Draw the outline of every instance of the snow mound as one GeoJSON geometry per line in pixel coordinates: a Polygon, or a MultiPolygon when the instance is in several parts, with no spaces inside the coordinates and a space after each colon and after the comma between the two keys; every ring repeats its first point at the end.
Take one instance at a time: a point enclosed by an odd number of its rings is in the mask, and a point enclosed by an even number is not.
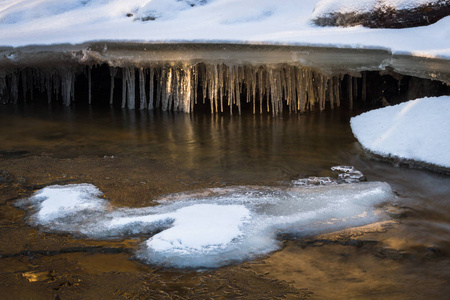
{"type": "Polygon", "coordinates": [[[450,168],[450,119],[447,112],[450,112],[450,96],[442,96],[444,97],[423,98],[410,101],[394,106],[387,107],[367,112],[351,119],[351,127],[355,136],[364,148],[378,155],[416,161],[448,168],[450,168]]]}
{"type": "Polygon", "coordinates": [[[388,183],[371,182],[369,183],[349,183],[343,184],[298,186],[293,184],[285,187],[252,187],[246,186],[206,189],[201,191],[172,194],[158,200],[159,205],[145,208],[113,208],[102,198],[102,194],[95,186],[88,184],[45,187],[27,199],[21,200],[18,205],[33,212],[29,219],[30,224],[43,226],[46,230],[71,233],[99,239],[129,237],[146,235],[151,237],[142,244],[136,255],[140,259],[151,264],[181,268],[213,268],[254,258],[271,252],[279,248],[278,235],[302,236],[367,224],[380,220],[386,216],[376,209],[376,205],[392,199],[393,195],[388,183]]]}

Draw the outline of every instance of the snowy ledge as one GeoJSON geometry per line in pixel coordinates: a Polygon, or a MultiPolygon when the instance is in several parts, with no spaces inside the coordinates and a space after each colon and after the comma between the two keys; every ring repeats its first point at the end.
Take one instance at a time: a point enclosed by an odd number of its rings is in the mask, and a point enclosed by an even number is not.
{"type": "Polygon", "coordinates": [[[434,98],[423,98],[414,100],[397,105],[369,111],[351,119],[351,127],[355,136],[364,148],[375,154],[404,163],[408,163],[446,172],[450,172],[450,119],[448,115],[450,108],[450,95],[434,98]]]}
{"type": "Polygon", "coordinates": [[[444,58],[415,56],[410,54],[395,54],[386,49],[326,47],[267,44],[233,43],[154,43],[115,41],[101,41],[78,44],[40,45],[18,47],[0,47],[0,71],[9,72],[25,67],[50,68],[68,68],[80,65],[90,66],[104,64],[116,67],[145,67],[156,63],[169,64],[222,63],[232,65],[266,65],[287,64],[313,68],[327,74],[354,74],[364,71],[379,71],[389,68],[400,74],[435,80],[450,84],[450,60],[444,58]]]}

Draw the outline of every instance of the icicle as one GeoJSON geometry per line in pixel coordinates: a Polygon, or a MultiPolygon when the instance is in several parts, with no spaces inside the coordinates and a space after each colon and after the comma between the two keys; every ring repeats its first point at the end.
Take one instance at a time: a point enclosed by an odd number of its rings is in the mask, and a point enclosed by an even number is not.
{"type": "Polygon", "coordinates": [[[291,86],[292,94],[291,98],[294,102],[292,106],[295,113],[297,113],[297,98],[296,91],[297,81],[296,83],[297,77],[298,69],[299,68],[295,67],[293,69],[292,67],[291,80],[291,86]]]}
{"type": "Polygon", "coordinates": [[[326,95],[328,79],[326,76],[322,75],[320,75],[319,88],[319,98],[320,104],[319,102],[320,111],[324,111],[326,106],[326,95]]]}
{"type": "Polygon", "coordinates": [[[223,64],[219,64],[218,69],[218,81],[219,87],[218,87],[220,94],[220,112],[223,113],[223,109],[224,85],[224,74],[223,64]]]}
{"type": "Polygon", "coordinates": [[[272,112],[273,116],[275,114],[275,110],[276,86],[275,80],[277,80],[274,77],[273,71],[271,68],[269,71],[269,78],[271,95],[270,100],[271,98],[271,104],[272,112]]]}
{"type": "Polygon", "coordinates": [[[114,105],[113,104],[115,81],[115,77],[117,73],[117,69],[113,67],[111,67],[109,68],[110,74],[110,105],[114,105]]]}
{"type": "Polygon", "coordinates": [[[335,103],[334,96],[335,96],[334,93],[335,92],[333,83],[334,77],[333,77],[329,79],[328,80],[327,86],[328,85],[329,97],[330,107],[332,111],[334,108],[334,101],[335,103]]]}
{"type": "Polygon", "coordinates": [[[18,83],[17,76],[15,72],[14,71],[11,75],[11,94],[14,105],[15,104],[18,102],[18,83]]]}
{"type": "Polygon", "coordinates": [[[31,100],[34,99],[34,92],[35,80],[37,77],[37,75],[33,73],[36,73],[36,70],[31,69],[30,72],[29,76],[30,76],[28,81],[30,93],[31,94],[30,97],[31,100]]]}
{"type": "Polygon", "coordinates": [[[194,82],[195,80],[194,87],[194,96],[195,104],[197,104],[198,94],[198,86],[199,82],[198,78],[199,74],[198,64],[196,64],[194,70],[194,82]]]}
{"type": "Polygon", "coordinates": [[[52,79],[52,75],[50,73],[46,72],[46,81],[45,79],[47,94],[48,104],[50,104],[52,99],[52,91],[53,89],[52,84],[53,80],[52,79]]]}
{"type": "Polygon", "coordinates": [[[139,107],[141,110],[147,108],[147,101],[145,89],[145,76],[143,68],[141,67],[139,70],[139,81],[140,99],[140,107],[139,107]]]}
{"type": "Polygon", "coordinates": [[[251,68],[250,73],[251,71],[251,85],[252,91],[253,109],[253,114],[256,114],[256,87],[257,81],[256,76],[257,69],[255,68],[251,68]]]}
{"type": "Polygon", "coordinates": [[[122,103],[121,108],[124,109],[126,105],[127,87],[127,81],[126,68],[123,68],[122,71],[122,103]]]}
{"type": "Polygon", "coordinates": [[[342,78],[341,80],[341,76],[335,78],[335,86],[334,84],[335,90],[336,107],[340,107],[340,93],[341,85],[340,85],[342,78]]]}
{"type": "Polygon", "coordinates": [[[258,80],[259,92],[260,110],[260,114],[264,113],[263,112],[263,89],[264,91],[263,82],[263,70],[264,69],[260,68],[258,70],[258,80]]]}
{"type": "Polygon", "coordinates": [[[154,70],[152,67],[150,70],[149,88],[149,96],[148,109],[150,110],[154,109],[154,70]]]}
{"type": "Polygon", "coordinates": [[[91,67],[89,66],[87,67],[88,77],[88,92],[89,102],[89,106],[92,102],[92,94],[91,96],[92,88],[91,71],[91,67]]]}
{"type": "Polygon", "coordinates": [[[366,102],[367,98],[366,83],[366,73],[364,73],[366,72],[362,73],[362,92],[361,90],[362,96],[362,101],[365,102],[366,102]]]}
{"type": "Polygon", "coordinates": [[[61,87],[63,102],[65,106],[70,106],[72,93],[72,88],[73,84],[74,76],[73,72],[70,70],[62,70],[61,73],[62,80],[61,81],[61,87]]]}
{"type": "MultiPolygon", "coordinates": [[[[205,72],[204,89],[207,93],[210,104],[210,111],[213,116],[214,113],[214,89],[213,84],[214,80],[212,79],[213,75],[212,66],[208,64],[206,66],[205,72]]],[[[205,102],[205,96],[204,98],[204,104],[205,102]]]]}
{"type": "Polygon", "coordinates": [[[22,88],[23,100],[26,101],[28,88],[27,79],[27,74],[26,70],[22,70],[21,72],[22,88]]]}
{"type": "Polygon", "coordinates": [[[213,72],[214,70],[214,98],[215,108],[216,114],[218,111],[218,106],[219,98],[218,100],[219,86],[219,75],[218,66],[216,63],[214,66],[213,72]]]}
{"type": "Polygon", "coordinates": [[[234,66],[235,72],[235,77],[236,81],[235,84],[236,92],[235,96],[236,104],[238,108],[238,112],[240,116],[241,114],[241,99],[240,94],[241,92],[240,85],[241,71],[239,67],[238,66],[234,66]]]}
{"type": "Polygon", "coordinates": [[[192,92],[191,81],[192,83],[191,72],[192,74],[191,69],[189,66],[185,66],[185,75],[183,78],[184,81],[182,85],[184,90],[183,93],[183,111],[187,113],[191,112],[190,111],[192,98],[191,99],[192,92]]]}
{"type": "Polygon", "coordinates": [[[357,77],[353,77],[353,96],[354,100],[357,100],[358,98],[358,79],[357,77]]]}
{"type": "Polygon", "coordinates": [[[230,110],[230,115],[232,115],[232,106],[234,102],[234,92],[235,88],[234,87],[235,81],[234,70],[233,66],[229,66],[228,71],[229,69],[228,76],[229,80],[228,89],[228,103],[230,110]]]}
{"type": "Polygon", "coordinates": [[[270,111],[270,103],[272,99],[271,98],[271,86],[270,71],[266,69],[265,74],[266,75],[265,78],[266,79],[265,86],[266,104],[267,109],[266,107],[268,114],[270,111]]]}
{"type": "Polygon", "coordinates": [[[196,66],[194,66],[190,68],[190,87],[190,110],[188,111],[193,112],[194,110],[194,106],[196,102],[196,90],[197,86],[195,84],[195,80],[196,66]]]}
{"type": "Polygon", "coordinates": [[[127,79],[128,85],[128,98],[127,103],[128,109],[133,110],[135,109],[135,98],[136,100],[135,93],[135,86],[136,88],[135,79],[135,71],[134,67],[129,67],[131,68],[127,68],[127,73],[128,81],[127,79]]]}
{"type": "Polygon", "coordinates": [[[353,108],[353,80],[352,76],[349,75],[347,81],[347,90],[349,101],[349,109],[352,110],[353,108]]]}
{"type": "Polygon", "coordinates": [[[171,91],[172,77],[172,71],[170,67],[168,68],[164,67],[162,73],[162,84],[163,82],[162,89],[163,92],[162,97],[162,110],[166,112],[168,108],[168,104],[171,91]]]}
{"type": "Polygon", "coordinates": [[[71,101],[72,91],[72,86],[73,78],[74,76],[72,71],[70,70],[62,70],[61,73],[61,90],[62,94],[63,102],[65,106],[69,106],[71,101]]]}
{"type": "Polygon", "coordinates": [[[291,81],[292,83],[291,75],[291,71],[290,67],[287,67],[285,70],[284,78],[286,87],[284,89],[286,93],[285,97],[286,99],[286,103],[290,112],[292,111],[292,90],[291,81]]]}
{"type": "Polygon", "coordinates": [[[4,74],[0,73],[0,103],[5,104],[7,103],[7,88],[6,77],[4,74]]]}
{"type": "Polygon", "coordinates": [[[156,100],[155,107],[158,108],[161,106],[162,97],[163,91],[162,82],[163,84],[163,70],[161,69],[160,68],[156,74],[155,72],[155,76],[157,76],[157,80],[156,81],[157,85],[156,90],[156,100]],[[159,75],[159,79],[158,77],[157,75],[159,75]]]}

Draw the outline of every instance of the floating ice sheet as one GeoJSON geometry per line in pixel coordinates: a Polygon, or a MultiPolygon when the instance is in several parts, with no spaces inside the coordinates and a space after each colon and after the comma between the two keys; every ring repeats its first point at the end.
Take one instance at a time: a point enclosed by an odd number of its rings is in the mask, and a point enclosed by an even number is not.
{"type": "Polygon", "coordinates": [[[19,206],[33,210],[29,220],[32,225],[43,225],[47,230],[72,233],[98,239],[129,236],[152,235],[149,239],[143,243],[137,253],[138,258],[148,263],[179,268],[212,268],[238,262],[269,253],[279,248],[278,235],[302,236],[367,224],[378,220],[384,216],[375,206],[391,199],[393,195],[388,184],[379,182],[347,183],[330,179],[329,182],[318,186],[309,184],[300,186],[293,184],[283,187],[267,187],[245,186],[206,189],[201,191],[172,194],[157,200],[160,205],[144,208],[115,209],[102,199],[100,191],[92,185],[86,184],[47,187],[37,192],[30,198],[20,201],[19,206]]]}

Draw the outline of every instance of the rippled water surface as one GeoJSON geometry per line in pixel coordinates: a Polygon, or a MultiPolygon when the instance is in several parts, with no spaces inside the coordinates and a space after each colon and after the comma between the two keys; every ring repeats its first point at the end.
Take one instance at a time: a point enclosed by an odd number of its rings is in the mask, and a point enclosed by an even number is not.
{"type": "Polygon", "coordinates": [[[49,297],[74,298],[117,297],[206,298],[213,297],[244,298],[279,297],[325,299],[333,298],[416,299],[446,299],[449,293],[450,268],[450,176],[424,170],[398,167],[391,163],[378,161],[363,151],[351,132],[348,119],[359,112],[341,109],[330,112],[274,117],[269,115],[215,116],[199,113],[193,114],[134,111],[81,107],[66,108],[35,105],[0,106],[0,237],[1,295],[49,297]],[[311,176],[334,176],[330,168],[337,165],[353,165],[366,176],[368,181],[388,182],[398,198],[380,208],[388,213],[391,221],[352,231],[316,237],[288,238],[282,250],[254,261],[203,272],[163,269],[145,265],[130,259],[141,237],[99,241],[45,232],[25,224],[25,212],[12,205],[16,199],[30,196],[34,190],[53,184],[90,183],[96,185],[115,206],[138,207],[156,205],[152,200],[166,194],[207,188],[239,185],[278,186],[288,181],[311,176]]]}

